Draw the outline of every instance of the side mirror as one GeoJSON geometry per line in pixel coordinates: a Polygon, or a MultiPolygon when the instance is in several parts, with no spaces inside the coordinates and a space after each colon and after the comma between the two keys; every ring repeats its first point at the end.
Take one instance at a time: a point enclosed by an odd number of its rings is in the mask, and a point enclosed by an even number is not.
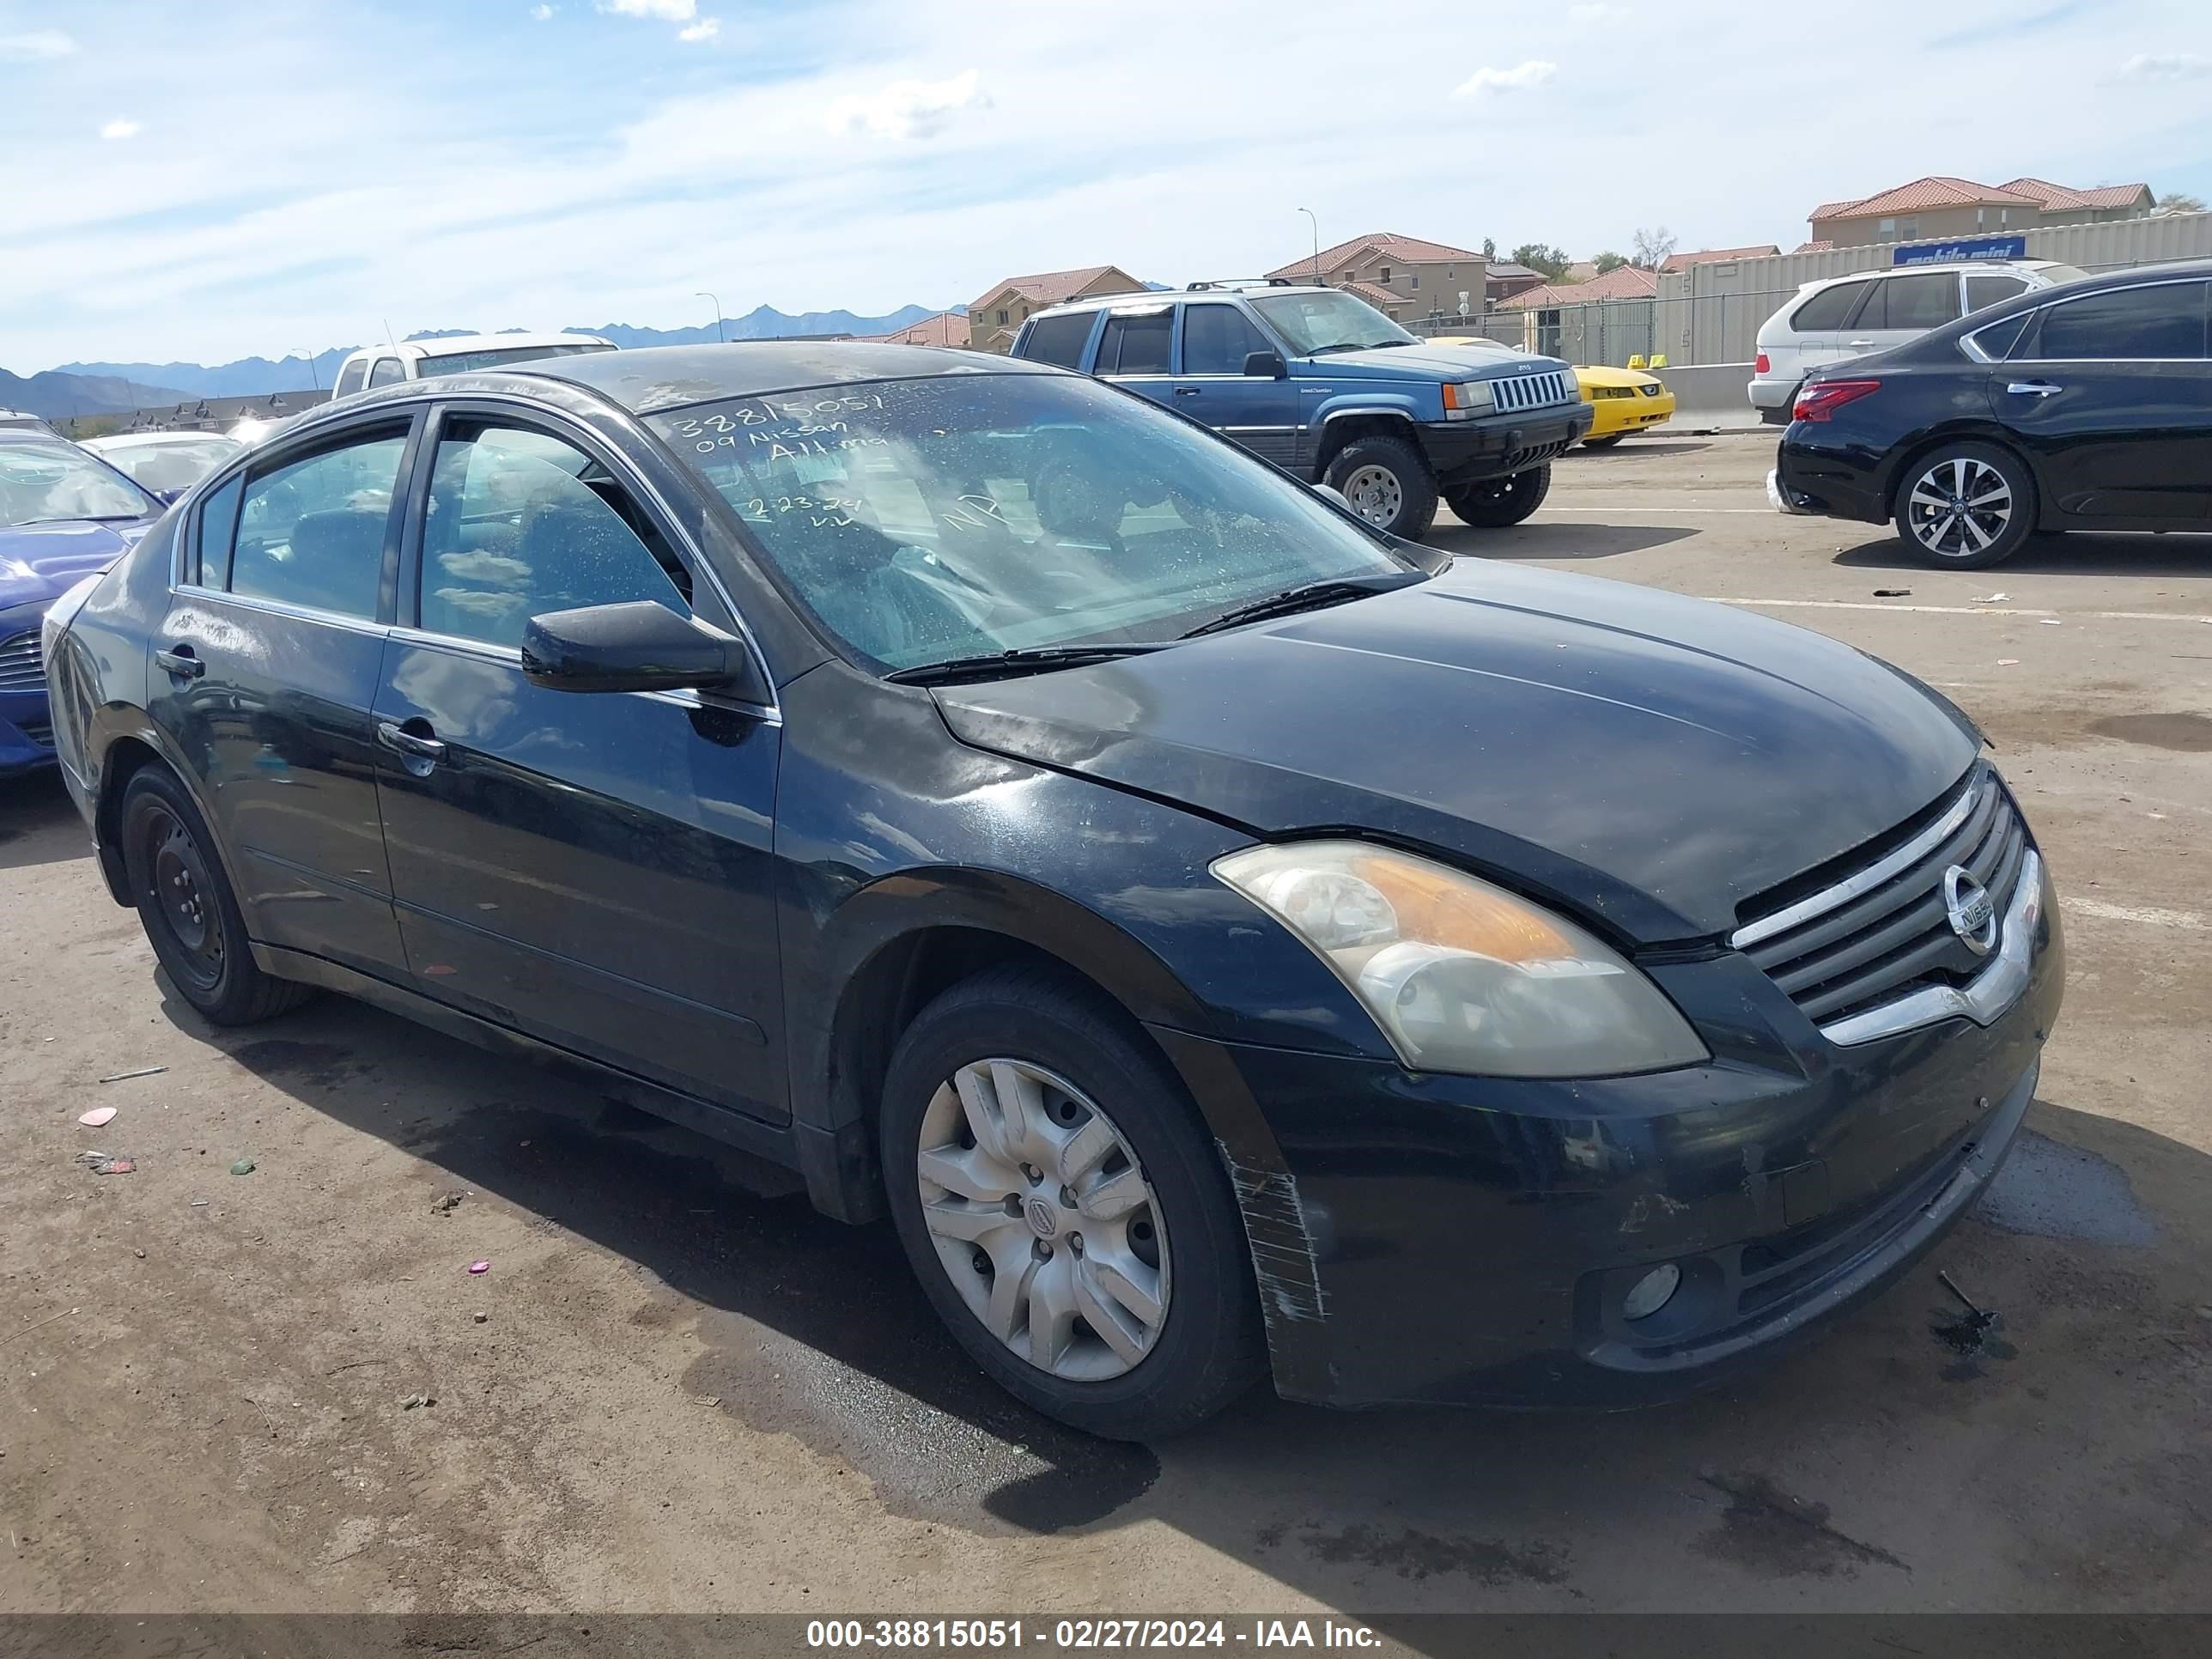
{"type": "Polygon", "coordinates": [[[1243,362],[1243,374],[1248,377],[1279,380],[1287,377],[1287,367],[1280,353],[1270,349],[1250,352],[1243,362]]]}
{"type": "Polygon", "coordinates": [[[758,672],[740,641],[653,601],[642,600],[580,608],[535,616],[527,623],[520,646],[522,667],[530,683],[549,690],[583,692],[614,692],[723,687],[752,701],[767,701],[758,672]]]}

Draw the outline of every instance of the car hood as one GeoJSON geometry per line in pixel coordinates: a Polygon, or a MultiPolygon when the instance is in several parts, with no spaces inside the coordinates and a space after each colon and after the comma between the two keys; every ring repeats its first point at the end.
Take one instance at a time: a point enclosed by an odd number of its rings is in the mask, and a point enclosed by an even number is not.
{"type": "Polygon", "coordinates": [[[1182,804],[1267,837],[1347,830],[1431,847],[1520,886],[1558,896],[1630,940],[1646,944],[1707,938],[1734,927],[1741,902],[1887,831],[1934,801],[1973,763],[1980,738],[1958,710],[1887,665],[1827,638],[1733,608],[1597,579],[1462,561],[1428,583],[1142,655],[1024,678],[942,689],[935,694],[952,732],[967,744],[1182,804]]]}
{"type": "Polygon", "coordinates": [[[1568,368],[1561,360],[1480,347],[1419,344],[1325,355],[1304,360],[1306,374],[1356,379],[1404,379],[1458,382],[1568,368]]]}
{"type": "Polygon", "coordinates": [[[50,603],[87,575],[103,573],[150,527],[151,520],[115,523],[83,520],[67,520],[45,524],[0,528],[0,611],[23,604],[50,603]]]}
{"type": "Polygon", "coordinates": [[[1662,384],[1656,376],[1642,371],[1601,366],[1577,367],[1574,373],[1578,383],[1584,387],[1624,387],[1639,391],[1644,386],[1662,384]]]}

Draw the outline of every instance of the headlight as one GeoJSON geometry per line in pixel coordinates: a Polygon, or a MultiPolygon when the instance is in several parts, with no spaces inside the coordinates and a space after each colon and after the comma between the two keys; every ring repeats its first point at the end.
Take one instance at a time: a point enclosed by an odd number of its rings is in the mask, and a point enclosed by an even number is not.
{"type": "Polygon", "coordinates": [[[1493,389],[1487,380],[1445,385],[1441,389],[1447,419],[1462,419],[1491,412],[1494,406],[1493,389]]]}
{"type": "Polygon", "coordinates": [[[1370,1012],[1409,1069],[1526,1078],[1593,1077],[1694,1064],[1709,1057],[1693,1030],[1650,981],[1585,930],[1497,886],[1426,860],[1357,842],[1322,841],[1248,848],[1214,861],[1212,873],[1279,920],[1328,963],[1370,1012]]]}

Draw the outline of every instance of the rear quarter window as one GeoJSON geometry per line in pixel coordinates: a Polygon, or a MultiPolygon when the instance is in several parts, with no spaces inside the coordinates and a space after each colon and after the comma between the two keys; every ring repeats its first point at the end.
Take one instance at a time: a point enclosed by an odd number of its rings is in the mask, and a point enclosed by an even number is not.
{"type": "Polygon", "coordinates": [[[1096,319],[1096,313],[1085,312],[1034,319],[1014,354],[1023,358],[1069,368],[1081,368],[1084,351],[1096,319]]]}
{"type": "Polygon", "coordinates": [[[1839,283],[1820,291],[1799,306],[1790,319],[1790,327],[1796,332],[1814,332],[1842,327],[1856,304],[1871,285],[1868,281],[1839,283]]]}

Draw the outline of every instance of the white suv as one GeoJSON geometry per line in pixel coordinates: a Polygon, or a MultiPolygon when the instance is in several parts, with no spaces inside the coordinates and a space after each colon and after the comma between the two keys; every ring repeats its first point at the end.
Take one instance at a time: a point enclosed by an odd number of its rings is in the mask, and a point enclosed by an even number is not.
{"type": "Polygon", "coordinates": [[[486,369],[526,361],[617,349],[612,343],[599,337],[577,334],[538,334],[520,332],[428,338],[358,349],[343,359],[333,385],[333,401],[368,388],[404,380],[486,369]]]}
{"type": "Polygon", "coordinates": [[[2035,288],[2052,287],[2085,276],[2077,268],[2049,261],[1982,261],[1894,267],[1810,282],[1762,325],[1756,337],[1755,373],[1748,386],[1749,401],[1769,423],[1787,423],[1799,385],[1809,368],[1888,349],[1932,329],[2035,288]]]}

